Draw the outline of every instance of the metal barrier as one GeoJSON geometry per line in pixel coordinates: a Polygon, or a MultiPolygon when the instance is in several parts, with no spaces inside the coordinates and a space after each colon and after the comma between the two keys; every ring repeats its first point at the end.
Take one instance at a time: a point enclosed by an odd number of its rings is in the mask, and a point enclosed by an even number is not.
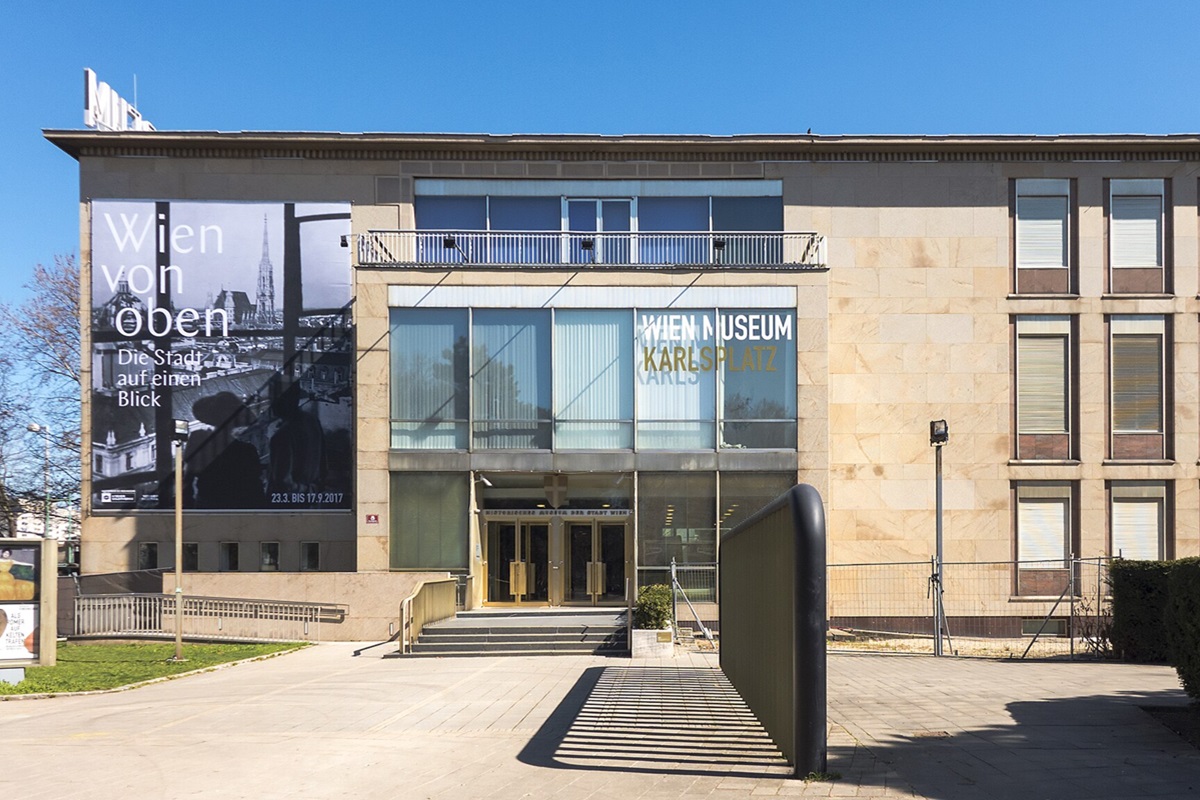
{"type": "Polygon", "coordinates": [[[412,645],[419,636],[425,625],[455,616],[458,609],[458,576],[420,582],[411,594],[400,603],[400,654],[412,652],[412,645]]]}
{"type": "MultiPolygon", "coordinates": [[[[1008,657],[1058,657],[1106,649],[1110,608],[1107,573],[1108,557],[1046,561],[944,562],[941,577],[946,624],[952,654],[1008,657]]],[[[934,566],[931,561],[888,563],[832,564],[828,567],[829,615],[833,648],[936,653],[931,595],[934,566]]]]}
{"type": "MultiPolygon", "coordinates": [[[[320,641],[321,623],[341,623],[349,609],[346,605],[209,597],[185,597],[182,606],[184,638],[192,639],[248,641],[320,641]]],[[[74,632],[76,636],[101,636],[171,638],[175,637],[177,600],[174,595],[154,594],[81,595],[75,598],[75,617],[74,632]]]]}
{"type": "Polygon", "coordinates": [[[513,266],[561,269],[565,265],[591,269],[658,269],[676,266],[707,266],[724,269],[749,268],[802,269],[824,268],[827,264],[825,236],[812,232],[570,232],[548,231],[377,230],[355,235],[358,264],[376,267],[446,267],[513,266]]]}
{"type": "Polygon", "coordinates": [[[822,502],[815,488],[804,484],[794,487],[720,539],[720,600],[722,622],[720,667],[800,777],[812,772],[825,772],[826,762],[825,523],[822,502]]]}

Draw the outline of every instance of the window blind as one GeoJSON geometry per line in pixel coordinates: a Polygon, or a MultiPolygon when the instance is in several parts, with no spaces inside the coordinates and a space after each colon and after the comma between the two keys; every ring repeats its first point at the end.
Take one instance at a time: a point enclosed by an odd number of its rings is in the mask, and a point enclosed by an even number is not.
{"type": "Polygon", "coordinates": [[[1066,268],[1068,261],[1067,229],[1068,219],[1068,198],[1064,196],[1017,196],[1016,245],[1017,264],[1021,267],[1044,268],[1066,268]]]}
{"type": "Polygon", "coordinates": [[[1113,195],[1111,206],[1111,254],[1113,267],[1162,267],[1162,196],[1113,195]]]}
{"type": "Polygon", "coordinates": [[[1064,335],[1022,335],[1019,326],[1017,344],[1017,424],[1019,433],[1064,433],[1068,431],[1068,337],[1064,335]]]}
{"type": "Polygon", "coordinates": [[[1163,500],[1159,498],[1114,497],[1112,499],[1111,517],[1112,537],[1112,555],[1129,559],[1156,560],[1162,557],[1160,547],[1163,516],[1163,500]]]}
{"type": "Polygon", "coordinates": [[[1064,568],[1067,548],[1067,533],[1069,529],[1069,497],[1047,497],[1025,496],[1018,498],[1018,559],[1023,562],[1032,561],[1041,563],[1023,565],[1027,568],[1064,568]]]}
{"type": "Polygon", "coordinates": [[[1163,335],[1155,333],[1127,333],[1113,335],[1112,348],[1112,425],[1115,432],[1157,433],[1163,431],[1163,365],[1162,361],[1163,335]]]}

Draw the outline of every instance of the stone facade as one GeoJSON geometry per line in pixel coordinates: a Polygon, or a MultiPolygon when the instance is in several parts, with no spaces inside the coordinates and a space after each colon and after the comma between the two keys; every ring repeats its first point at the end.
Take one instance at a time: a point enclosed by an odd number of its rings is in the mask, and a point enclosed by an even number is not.
{"type": "MultiPolygon", "coordinates": [[[[363,573],[389,570],[389,475],[409,462],[389,448],[388,289],[395,286],[621,286],[635,296],[642,286],[787,286],[796,289],[798,427],[794,467],[798,480],[817,486],[827,504],[831,564],[928,561],[934,546],[934,452],[928,441],[929,420],[947,419],[952,434],[944,450],[945,558],[951,562],[1007,562],[1017,557],[1015,486],[1028,482],[1068,481],[1075,491],[1072,552],[1083,557],[1110,556],[1110,482],[1166,482],[1166,556],[1200,555],[1200,326],[1196,161],[1200,159],[1200,139],[1193,137],[501,137],[309,134],[110,134],[56,131],[46,136],[80,162],[84,309],[88,308],[89,198],[349,201],[353,232],[414,227],[414,181],[425,177],[518,180],[766,180],[782,182],[785,231],[815,231],[827,240],[827,271],[729,270],[612,272],[355,268],[357,463],[355,510],[350,514],[277,516],[269,523],[286,543],[318,538],[330,548],[329,568],[363,573]],[[1073,458],[1054,460],[1016,458],[1015,318],[1065,314],[1074,320],[1073,458]],[[1166,458],[1114,458],[1110,443],[1109,316],[1160,315],[1168,325],[1166,458]],[[1015,291],[1014,184],[1029,178],[1065,178],[1072,186],[1072,259],[1076,291],[1032,294],[1015,291]],[[1160,178],[1168,185],[1164,248],[1170,292],[1114,292],[1109,276],[1109,180],[1160,178]]],[[[128,569],[135,541],[170,539],[170,515],[113,516],[92,514],[85,469],[83,567],[88,572],[128,569]]],[[[197,515],[188,540],[261,539],[261,515],[197,515]]],[[[977,614],[1009,615],[1013,591],[1001,579],[977,614]]],[[[83,442],[92,441],[85,392],[83,442]]],[[[474,531],[471,550],[477,567],[479,530],[474,531]]]]}

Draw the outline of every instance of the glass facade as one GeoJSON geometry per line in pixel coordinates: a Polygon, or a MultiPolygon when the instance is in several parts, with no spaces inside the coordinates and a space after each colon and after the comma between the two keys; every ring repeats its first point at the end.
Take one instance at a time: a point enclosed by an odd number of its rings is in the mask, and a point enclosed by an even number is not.
{"type": "Polygon", "coordinates": [[[394,308],[391,312],[391,448],[398,450],[636,450],[795,449],[797,433],[795,314],[791,309],[529,309],[394,308]]]}
{"type": "Polygon", "coordinates": [[[392,569],[460,570],[468,569],[469,525],[469,475],[464,473],[431,473],[406,472],[391,474],[391,506],[390,565],[392,569]]]}

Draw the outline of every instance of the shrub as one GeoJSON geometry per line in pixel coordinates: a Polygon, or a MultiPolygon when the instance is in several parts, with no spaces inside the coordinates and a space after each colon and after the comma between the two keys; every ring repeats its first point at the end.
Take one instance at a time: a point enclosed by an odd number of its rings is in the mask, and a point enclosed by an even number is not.
{"type": "Polygon", "coordinates": [[[669,586],[662,584],[644,586],[639,590],[634,610],[634,627],[640,629],[662,629],[670,626],[672,619],[672,592],[669,586]]]}
{"type": "Polygon", "coordinates": [[[1180,559],[1172,564],[1169,577],[1169,586],[1164,625],[1172,664],[1176,669],[1185,690],[1192,699],[1200,700],[1200,558],[1180,559]]]}
{"type": "Polygon", "coordinates": [[[1153,561],[1113,560],[1109,570],[1112,598],[1112,644],[1117,657],[1133,662],[1164,662],[1169,660],[1170,651],[1167,644],[1164,614],[1168,598],[1168,577],[1172,565],[1167,562],[1153,561]]]}

